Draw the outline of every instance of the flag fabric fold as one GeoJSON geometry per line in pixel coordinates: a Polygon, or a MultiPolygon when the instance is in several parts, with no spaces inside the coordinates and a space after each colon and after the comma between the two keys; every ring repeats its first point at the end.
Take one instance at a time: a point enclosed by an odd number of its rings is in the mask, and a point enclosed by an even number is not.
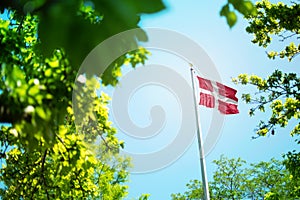
{"type": "Polygon", "coordinates": [[[235,96],[237,92],[235,89],[229,87],[218,82],[216,82],[216,86],[217,84],[219,94],[225,97],[227,97],[235,101],[238,101],[238,98],[235,96]]]}
{"type": "Polygon", "coordinates": [[[200,88],[204,89],[205,90],[209,90],[207,91],[213,92],[214,88],[213,90],[213,86],[210,80],[202,78],[198,76],[197,77],[199,81],[199,84],[200,88]]]}
{"type": "Polygon", "coordinates": [[[209,108],[214,108],[215,106],[215,97],[213,95],[209,94],[208,94],[201,92],[200,95],[200,100],[199,104],[205,106],[209,108]]]}
{"type": "Polygon", "coordinates": [[[217,105],[219,111],[223,114],[235,114],[239,113],[239,111],[237,107],[238,99],[236,96],[237,90],[234,89],[222,84],[218,82],[213,81],[197,76],[197,78],[199,82],[200,93],[200,97],[199,104],[209,108],[213,108],[217,105]]]}
{"type": "Polygon", "coordinates": [[[221,100],[218,100],[218,110],[223,114],[235,114],[239,113],[237,106],[237,104],[235,104],[227,103],[221,100]]]}

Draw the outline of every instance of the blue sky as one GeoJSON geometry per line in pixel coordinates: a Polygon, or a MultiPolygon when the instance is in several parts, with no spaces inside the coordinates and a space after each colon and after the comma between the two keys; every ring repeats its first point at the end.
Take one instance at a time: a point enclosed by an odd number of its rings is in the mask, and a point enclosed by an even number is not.
{"type": "MultiPolygon", "coordinates": [[[[170,29],[186,35],[199,44],[207,53],[213,61],[222,77],[223,83],[239,90],[237,95],[240,99],[242,93],[252,91],[251,87],[235,86],[230,79],[241,73],[256,74],[265,77],[279,67],[284,71],[292,71],[299,72],[296,67],[299,57],[290,63],[284,60],[269,60],[265,54],[266,50],[251,43],[252,36],[246,33],[245,28],[247,24],[240,15],[237,24],[233,29],[229,29],[224,18],[219,17],[219,10],[226,1],[217,1],[213,3],[207,0],[203,1],[189,0],[184,1],[178,0],[166,0],[167,10],[154,15],[142,17],[141,27],[153,27],[170,29]]],[[[273,157],[280,159],[283,153],[297,148],[293,138],[289,136],[290,127],[278,130],[275,136],[251,140],[256,124],[262,119],[266,119],[267,113],[259,113],[251,119],[248,115],[249,106],[239,101],[240,115],[226,116],[225,123],[222,129],[222,133],[215,148],[206,157],[208,179],[212,181],[212,175],[215,167],[212,161],[219,158],[223,154],[228,157],[241,157],[249,162],[268,161],[273,157]]],[[[132,174],[130,178],[128,199],[135,198],[144,193],[151,193],[151,199],[170,199],[170,194],[185,191],[185,184],[192,179],[200,179],[200,173],[199,158],[196,139],[180,159],[168,167],[154,172],[141,174],[132,174]]],[[[172,95],[158,87],[152,87],[143,92],[139,93],[132,98],[128,109],[132,119],[142,126],[149,123],[149,116],[143,116],[151,106],[161,99],[163,106],[170,106],[166,110],[167,115],[177,116],[178,112],[172,106],[176,107],[176,100],[172,100],[172,95]]],[[[161,147],[168,142],[178,127],[179,118],[173,117],[170,122],[167,121],[165,127],[169,135],[162,136],[156,135],[148,141],[143,141],[142,145],[145,149],[140,148],[140,142],[124,136],[121,131],[118,135],[132,151],[152,151],[161,147]]],[[[168,55],[164,52],[154,51],[153,56],[156,63],[159,59],[164,64],[176,63],[176,67],[182,70],[187,63],[175,59],[173,55],[168,55]]],[[[200,108],[204,138],[208,122],[211,117],[211,111],[205,108],[200,108]]],[[[189,77],[189,69],[185,72],[181,71],[183,77],[189,77]]],[[[279,43],[272,46],[278,48],[279,43]]]]}
{"type": "MultiPolygon", "coordinates": [[[[142,17],[141,26],[163,28],[174,30],[187,36],[199,44],[207,53],[213,61],[222,77],[223,83],[239,90],[237,95],[240,99],[242,93],[252,91],[250,87],[235,86],[230,79],[241,73],[256,74],[264,77],[279,68],[287,72],[293,71],[299,73],[296,63],[300,61],[298,56],[291,64],[284,60],[269,60],[265,54],[265,50],[251,43],[252,36],[245,32],[246,22],[239,16],[238,23],[233,29],[229,29],[224,19],[219,16],[220,8],[228,1],[217,1],[213,2],[206,0],[202,1],[194,0],[166,0],[167,9],[161,13],[142,17]]],[[[268,114],[259,113],[251,119],[248,115],[249,106],[240,101],[239,106],[240,114],[226,117],[219,140],[215,147],[206,158],[208,179],[212,181],[212,175],[215,167],[212,161],[219,158],[223,154],[228,157],[240,157],[250,162],[266,161],[274,157],[280,159],[283,153],[298,148],[293,138],[289,136],[290,126],[285,129],[279,129],[275,136],[251,140],[255,128],[260,119],[265,119],[268,114]]],[[[183,156],[171,165],[155,172],[140,174],[130,174],[128,199],[136,198],[143,193],[151,194],[150,200],[163,200],[170,199],[170,193],[185,192],[185,184],[192,179],[200,179],[200,170],[198,149],[196,139],[183,155],[183,156]]],[[[181,120],[179,116],[180,112],[176,99],[173,94],[158,86],[148,88],[132,97],[128,110],[132,120],[143,126],[149,123],[148,112],[152,105],[160,104],[164,107],[167,120],[164,127],[163,135],[157,135],[148,140],[140,141],[128,137],[119,131],[118,136],[125,141],[126,149],[140,153],[152,151],[163,147],[175,136],[181,120]]],[[[173,68],[189,81],[189,70],[186,70],[187,63],[175,56],[165,52],[153,51],[149,61],[166,65],[173,68]]],[[[204,108],[200,108],[200,112],[204,138],[211,119],[211,110],[204,108]]],[[[272,47],[277,48],[281,45],[275,42],[272,47]]],[[[114,91],[106,91],[110,94],[114,91]]],[[[124,73],[128,73],[128,68],[124,73]]]]}

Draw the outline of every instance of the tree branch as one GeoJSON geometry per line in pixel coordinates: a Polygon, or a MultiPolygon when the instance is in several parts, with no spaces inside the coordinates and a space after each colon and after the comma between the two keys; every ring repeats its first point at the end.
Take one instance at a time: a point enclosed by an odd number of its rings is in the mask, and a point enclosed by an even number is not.
{"type": "Polygon", "coordinates": [[[42,160],[41,173],[41,177],[43,181],[45,187],[46,197],[47,195],[47,200],[50,200],[50,196],[48,192],[48,188],[46,180],[44,175],[45,167],[46,158],[48,151],[48,150],[47,148],[44,152],[42,160]]]}
{"type": "Polygon", "coordinates": [[[278,35],[281,39],[278,41],[283,42],[285,40],[290,38],[298,34],[296,33],[294,33],[286,36],[282,34],[278,35]]]}

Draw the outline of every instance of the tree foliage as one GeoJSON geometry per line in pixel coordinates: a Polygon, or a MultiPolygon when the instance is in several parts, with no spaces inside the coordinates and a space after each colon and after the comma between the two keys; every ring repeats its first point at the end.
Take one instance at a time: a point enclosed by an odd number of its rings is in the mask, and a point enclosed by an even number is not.
{"type": "MultiPolygon", "coordinates": [[[[223,156],[218,160],[212,161],[218,166],[213,174],[213,180],[209,183],[211,199],[264,199],[292,199],[299,198],[299,192],[297,195],[294,189],[298,187],[297,182],[291,178],[291,172],[286,169],[282,161],[280,161],[273,159],[267,162],[264,161],[257,163],[248,164],[240,158],[234,159],[230,159],[223,156]]],[[[196,200],[203,199],[203,191],[201,182],[197,180],[192,180],[187,185],[187,191],[182,194],[181,193],[173,194],[171,196],[173,200],[196,200]]]]}
{"type": "MultiPolygon", "coordinates": [[[[253,85],[257,91],[253,94],[248,93],[242,94],[242,99],[248,104],[256,105],[250,109],[249,114],[251,117],[258,111],[270,113],[268,119],[260,121],[256,130],[257,137],[261,136],[274,135],[278,127],[285,128],[290,124],[293,128],[287,131],[292,136],[296,137],[296,141],[299,145],[300,124],[299,120],[300,112],[300,76],[295,72],[285,73],[278,69],[265,78],[256,75],[240,74],[237,78],[233,79],[234,83],[245,85],[253,85]]],[[[277,58],[286,59],[291,62],[300,52],[300,46],[299,42],[300,28],[299,24],[300,16],[300,4],[296,1],[289,4],[285,4],[281,2],[277,3],[272,3],[267,0],[263,0],[256,3],[257,15],[251,15],[245,16],[249,22],[249,26],[245,30],[254,36],[252,42],[264,48],[268,48],[270,44],[277,40],[284,46],[281,50],[272,50],[267,53],[268,58],[273,59],[277,58]]],[[[300,162],[300,154],[296,150],[286,153],[285,167],[289,170],[294,183],[300,183],[298,178],[300,162]]],[[[295,197],[299,197],[300,190],[298,186],[291,186],[290,191],[295,197]]],[[[276,199],[276,192],[271,192],[269,199],[276,199]]]]}
{"type": "Polygon", "coordinates": [[[3,0],[0,5],[0,11],[4,11],[4,9],[8,8],[15,11],[17,21],[22,21],[23,17],[29,14],[37,16],[39,20],[38,29],[38,33],[40,42],[39,47],[46,56],[50,56],[55,48],[62,48],[67,52],[73,67],[78,67],[86,56],[94,47],[107,38],[120,32],[130,29],[138,27],[138,23],[140,19],[140,15],[144,13],[153,13],[161,10],[165,7],[160,0],[151,0],[153,1],[143,0],[138,1],[132,0],[116,0],[112,1],[104,0],[97,0],[91,1],[79,0],[51,1],[37,0],[31,1],[3,0]]]}
{"type": "Polygon", "coordinates": [[[220,12],[220,16],[222,16],[226,18],[227,23],[230,28],[233,27],[236,23],[238,18],[236,13],[238,12],[239,13],[246,17],[250,15],[252,16],[256,16],[257,12],[256,8],[251,1],[245,0],[228,0],[228,1],[222,8],[220,12]]]}
{"type": "MultiPolygon", "coordinates": [[[[108,117],[108,110],[105,105],[108,103],[108,97],[104,95],[99,98],[95,96],[94,103],[94,112],[101,116],[97,118],[97,125],[98,129],[97,134],[101,130],[102,144],[94,145],[95,138],[85,136],[86,132],[76,131],[73,112],[70,105],[67,109],[67,114],[65,115],[64,124],[56,127],[55,136],[51,146],[47,145],[43,136],[38,139],[39,145],[32,149],[28,150],[26,142],[18,137],[18,131],[13,125],[10,127],[2,126],[1,133],[1,160],[3,165],[1,169],[1,181],[4,185],[0,194],[3,199],[16,199],[20,198],[25,199],[78,199],[121,199],[127,195],[126,188],[128,187],[123,184],[127,179],[129,163],[128,158],[121,157],[117,154],[121,143],[114,137],[115,129],[109,124],[108,117]],[[100,127],[106,127],[105,131],[100,127]]],[[[88,120],[80,126],[87,126],[88,120]]]]}
{"type": "MultiPolygon", "coordinates": [[[[249,15],[245,17],[249,20],[249,25],[246,29],[247,32],[254,35],[252,42],[257,44],[265,48],[272,42],[273,37],[277,38],[282,41],[292,38],[299,39],[300,29],[299,21],[300,19],[300,5],[296,2],[292,2],[290,6],[281,2],[274,4],[267,0],[263,0],[256,3],[256,7],[258,11],[256,15],[249,15]]],[[[281,58],[286,58],[291,61],[296,55],[300,53],[300,45],[293,42],[290,42],[284,49],[278,52],[276,51],[272,51],[268,53],[268,57],[272,59],[278,56],[281,58]]]]}
{"type": "Polygon", "coordinates": [[[223,156],[218,160],[214,160],[213,163],[217,165],[217,168],[213,176],[214,181],[211,183],[212,197],[212,198],[217,199],[243,199],[245,196],[242,189],[244,186],[245,188],[244,183],[246,180],[246,175],[244,171],[243,173],[243,166],[246,162],[240,158],[234,159],[227,159],[227,158],[223,156]]]}
{"type": "MultiPolygon", "coordinates": [[[[250,84],[256,87],[258,91],[257,94],[261,94],[253,97],[250,93],[242,94],[242,99],[247,103],[256,104],[256,107],[251,108],[249,112],[249,116],[253,116],[257,110],[265,112],[266,106],[270,106],[272,113],[267,122],[261,121],[258,126],[256,133],[260,136],[265,136],[269,133],[273,135],[275,134],[275,130],[277,126],[282,127],[286,127],[290,121],[294,120],[298,120],[300,116],[300,92],[300,79],[296,73],[284,73],[278,70],[277,70],[265,79],[260,77],[256,75],[251,75],[243,74],[239,75],[237,79],[233,80],[237,83],[240,83],[244,85],[250,84]]],[[[299,135],[300,131],[300,124],[298,123],[290,133],[292,136],[299,135]]]]}
{"type": "MultiPolygon", "coordinates": [[[[299,104],[300,96],[299,92],[300,86],[300,79],[296,73],[285,73],[279,70],[275,70],[269,77],[263,78],[256,75],[241,74],[232,81],[245,85],[254,85],[258,91],[255,95],[247,94],[243,94],[242,99],[247,103],[258,105],[255,107],[250,109],[250,116],[254,115],[255,111],[258,110],[265,112],[266,106],[269,106],[272,112],[271,116],[267,122],[261,121],[257,130],[257,134],[265,136],[269,133],[274,134],[276,126],[285,127],[291,119],[299,120],[299,104]]],[[[300,31],[299,27],[300,11],[300,5],[294,2],[290,5],[282,4],[284,3],[273,4],[265,0],[256,3],[258,13],[256,16],[248,15],[249,25],[246,29],[248,32],[254,35],[253,43],[257,43],[265,48],[272,42],[272,36],[278,36],[284,43],[289,37],[295,37],[298,42],[300,31]]],[[[286,58],[290,61],[300,52],[300,44],[297,45],[292,42],[286,45],[285,49],[279,52],[269,52],[267,57],[273,59],[278,55],[282,58],[286,58]]],[[[300,126],[298,123],[291,132],[291,135],[298,135],[300,126]]]]}
{"type": "Polygon", "coordinates": [[[186,184],[187,190],[182,195],[181,193],[171,194],[171,196],[172,200],[184,200],[203,199],[204,193],[204,191],[202,185],[200,181],[195,179],[196,180],[191,180],[190,182],[186,184]]]}
{"type": "MultiPolygon", "coordinates": [[[[77,25],[72,15],[67,11],[63,13],[51,13],[52,9],[57,10],[51,7],[56,6],[59,11],[64,9],[66,2],[74,3],[78,1],[64,1],[64,3],[54,3],[50,5],[43,1],[46,4],[40,9],[24,13],[20,8],[25,6],[25,1],[19,4],[13,1],[9,1],[8,5],[1,4],[0,8],[6,8],[7,20],[1,19],[0,23],[1,35],[1,70],[1,78],[0,113],[0,122],[12,123],[20,134],[18,135],[25,138],[32,145],[37,144],[36,140],[43,136],[47,143],[51,143],[54,135],[50,127],[55,128],[57,124],[62,124],[66,110],[72,98],[72,92],[75,79],[80,63],[90,50],[100,42],[115,33],[121,27],[117,24],[123,22],[109,15],[105,18],[111,17],[110,29],[117,27],[115,31],[110,32],[105,29],[97,29],[104,23],[105,25],[104,14],[100,15],[93,6],[86,5],[82,1],[76,12],[76,17],[85,21],[77,25]],[[82,27],[86,22],[95,29],[87,32],[93,32],[94,36],[85,37],[83,32],[81,38],[73,38],[74,40],[68,42],[66,38],[71,39],[74,35],[79,36],[78,30],[88,31],[82,27]],[[68,19],[67,25],[51,27],[51,23],[60,23],[66,19],[68,19]],[[68,46],[76,44],[78,42],[93,42],[93,45],[83,44],[78,44],[77,48],[68,46]],[[45,21],[44,16],[47,12],[51,18],[45,21]],[[77,55],[72,49],[79,50],[81,55],[77,55]],[[43,26],[47,27],[49,30],[42,32],[43,26]],[[59,39],[65,41],[65,43],[59,43],[59,39]],[[101,38],[95,42],[93,38],[101,38]],[[77,32],[73,35],[70,31],[77,32]],[[80,58],[80,62],[75,60],[80,58]],[[51,32],[55,30],[55,34],[51,32]],[[55,35],[59,32],[59,36],[55,35]],[[48,51],[52,53],[44,53],[48,51]]],[[[138,63],[143,63],[148,52],[141,48],[132,53],[122,56],[112,64],[102,77],[104,84],[110,84],[115,85],[117,82],[117,78],[121,75],[120,68],[124,62],[132,63],[134,67],[138,63]]],[[[147,4],[142,6],[137,4],[133,13],[128,12],[128,15],[139,15],[138,13],[155,11],[160,7],[160,3],[153,4],[153,8],[148,7],[144,8],[147,4]]],[[[122,24],[128,29],[137,27],[138,19],[134,25],[122,24]]],[[[134,36],[131,38],[125,38],[137,46],[134,36]]],[[[129,6],[134,6],[132,1],[129,6]]],[[[102,74],[94,74],[99,77],[102,74]]],[[[102,6],[106,6],[105,1],[102,6]]]]}
{"type": "MultiPolygon", "coordinates": [[[[1,75],[0,84],[0,156],[2,166],[0,172],[1,189],[0,193],[1,199],[103,199],[108,200],[123,199],[127,194],[127,187],[124,183],[128,180],[129,159],[122,157],[118,154],[119,150],[124,144],[115,137],[116,130],[112,126],[108,119],[108,110],[107,105],[109,98],[106,94],[97,95],[94,89],[110,84],[116,85],[121,74],[120,67],[125,63],[131,63],[133,68],[139,63],[144,63],[148,52],[142,48],[124,55],[111,64],[103,74],[97,73],[92,76],[87,76],[82,88],[76,91],[77,106],[87,114],[75,117],[72,102],[72,92],[75,88],[74,83],[80,64],[89,51],[105,39],[121,31],[137,27],[141,14],[157,12],[165,7],[160,0],[150,1],[145,0],[139,1],[128,0],[124,1],[107,1],[103,0],[91,1],[45,1],[41,0],[29,1],[5,1],[0,2],[0,9],[2,13],[0,21],[0,71],[1,75]],[[90,96],[87,108],[84,99],[88,92],[90,96]]],[[[140,37],[127,37],[125,41],[137,46],[136,39],[143,40],[148,39],[142,31],[140,37]]],[[[140,199],[147,199],[149,195],[142,195],[140,199]]]]}

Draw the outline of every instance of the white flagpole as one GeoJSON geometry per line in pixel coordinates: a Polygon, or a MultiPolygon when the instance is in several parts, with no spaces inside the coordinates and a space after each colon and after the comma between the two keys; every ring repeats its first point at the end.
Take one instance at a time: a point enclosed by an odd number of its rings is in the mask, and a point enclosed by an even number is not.
{"type": "Polygon", "coordinates": [[[197,126],[197,136],[198,144],[200,159],[201,172],[202,178],[202,182],[204,193],[204,199],[206,200],[210,200],[209,189],[206,172],[205,156],[204,151],[202,139],[202,133],[201,128],[200,117],[198,111],[197,99],[196,97],[195,90],[194,75],[192,65],[191,67],[191,76],[193,91],[194,101],[195,111],[197,126]]]}

